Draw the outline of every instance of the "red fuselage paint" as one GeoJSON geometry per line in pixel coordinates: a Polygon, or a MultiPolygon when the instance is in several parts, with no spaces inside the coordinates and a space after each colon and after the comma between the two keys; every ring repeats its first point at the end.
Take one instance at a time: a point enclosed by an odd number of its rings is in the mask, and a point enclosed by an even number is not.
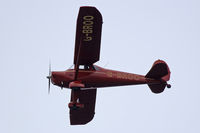
{"type": "MultiPolygon", "coordinates": [[[[148,78],[144,78],[146,77],[142,75],[128,73],[124,72],[117,71],[106,69],[100,67],[95,65],[95,67],[99,70],[81,70],[81,68],[78,72],[77,81],[82,82],[80,83],[84,84],[85,88],[90,88],[94,87],[95,88],[106,87],[110,87],[128,85],[147,84],[154,84],[163,83],[159,80],[152,79],[148,78]]],[[[66,88],[69,88],[69,83],[74,81],[75,74],[75,70],[73,69],[69,69],[65,71],[53,71],[52,74],[51,82],[55,85],[66,88]]]]}

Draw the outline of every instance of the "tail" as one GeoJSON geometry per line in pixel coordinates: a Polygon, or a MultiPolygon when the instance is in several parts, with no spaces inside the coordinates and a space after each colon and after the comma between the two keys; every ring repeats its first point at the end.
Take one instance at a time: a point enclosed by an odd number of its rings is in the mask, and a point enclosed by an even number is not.
{"type": "Polygon", "coordinates": [[[172,86],[169,84],[167,84],[167,80],[168,82],[170,78],[170,71],[168,66],[167,63],[161,60],[156,60],[158,61],[155,61],[152,67],[148,73],[147,73],[145,77],[147,78],[156,79],[154,80],[159,80],[162,82],[158,84],[148,84],[149,87],[153,93],[159,93],[163,92],[166,86],[169,88],[172,86]]]}

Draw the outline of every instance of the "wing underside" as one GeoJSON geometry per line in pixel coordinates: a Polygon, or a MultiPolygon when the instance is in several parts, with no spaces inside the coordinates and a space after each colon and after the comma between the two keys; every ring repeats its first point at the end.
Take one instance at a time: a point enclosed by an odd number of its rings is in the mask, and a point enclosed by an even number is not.
{"type": "Polygon", "coordinates": [[[102,17],[99,11],[94,7],[80,7],[79,14],[77,20],[76,38],[75,43],[74,63],[74,64],[83,65],[90,65],[98,61],[99,60],[100,50],[101,35],[102,23],[102,17]]]}
{"type": "MultiPolygon", "coordinates": [[[[84,108],[73,110],[75,109],[70,109],[70,124],[73,125],[80,125],[85,124],[89,122],[93,119],[95,112],[96,93],[97,89],[92,89],[88,90],[80,90],[75,92],[78,93],[79,97],[78,95],[79,101],[80,103],[84,104],[84,108]]],[[[72,102],[72,99],[71,100],[72,102]]]]}

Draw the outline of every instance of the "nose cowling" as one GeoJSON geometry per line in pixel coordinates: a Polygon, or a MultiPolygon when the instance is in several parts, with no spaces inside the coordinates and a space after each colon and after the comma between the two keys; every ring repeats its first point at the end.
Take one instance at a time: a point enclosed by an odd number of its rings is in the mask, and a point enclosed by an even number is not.
{"type": "Polygon", "coordinates": [[[65,80],[66,79],[65,74],[65,72],[52,72],[52,76],[51,81],[53,84],[59,84],[60,82],[65,80]]]}

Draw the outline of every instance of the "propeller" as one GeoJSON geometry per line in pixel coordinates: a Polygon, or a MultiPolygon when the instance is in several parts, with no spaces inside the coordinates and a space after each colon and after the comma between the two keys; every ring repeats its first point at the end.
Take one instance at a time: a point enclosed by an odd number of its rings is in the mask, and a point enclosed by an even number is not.
{"type": "Polygon", "coordinates": [[[48,82],[48,94],[50,94],[50,83],[52,75],[51,74],[51,62],[49,62],[49,75],[47,76],[48,82]]]}

